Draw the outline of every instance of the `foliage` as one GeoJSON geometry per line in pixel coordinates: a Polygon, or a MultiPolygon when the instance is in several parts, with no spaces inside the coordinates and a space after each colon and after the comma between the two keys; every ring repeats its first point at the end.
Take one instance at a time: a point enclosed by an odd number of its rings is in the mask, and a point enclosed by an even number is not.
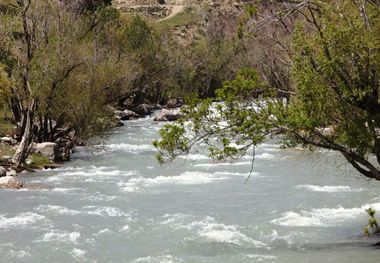
{"type": "Polygon", "coordinates": [[[364,233],[366,236],[370,236],[379,234],[380,233],[380,229],[378,225],[377,221],[375,217],[376,210],[373,209],[373,208],[369,208],[365,210],[369,216],[368,224],[364,227],[364,233]]]}
{"type": "Polygon", "coordinates": [[[199,18],[199,14],[197,13],[197,9],[192,7],[186,7],[183,12],[181,12],[170,18],[158,21],[158,26],[166,30],[180,26],[187,25],[193,23],[195,23],[199,18]]]}
{"type": "Polygon", "coordinates": [[[30,165],[34,167],[40,168],[45,166],[48,165],[52,164],[53,162],[51,161],[46,157],[36,154],[31,154],[30,157],[30,165]]]}
{"type": "Polygon", "coordinates": [[[262,80],[254,70],[242,70],[234,81],[227,81],[216,93],[216,104],[209,100],[197,100],[185,109],[186,115],[185,120],[165,127],[162,140],[154,143],[160,152],[159,161],[167,161],[201,143],[207,144],[210,156],[218,159],[235,158],[245,154],[247,150],[261,142],[268,136],[281,136],[285,146],[293,146],[299,144],[309,148],[320,147],[341,152],[348,162],[366,177],[380,180],[380,171],[371,160],[371,155],[376,154],[378,165],[380,161],[380,139],[378,134],[380,127],[380,108],[379,89],[380,69],[380,39],[377,33],[380,29],[379,7],[370,3],[365,6],[369,22],[364,19],[360,9],[352,1],[325,2],[312,5],[308,3],[302,11],[307,18],[299,21],[299,26],[293,31],[292,48],[292,80],[294,87],[286,102],[279,94],[276,86],[262,80]],[[189,133],[185,128],[190,121],[189,133]]]}
{"type": "Polygon", "coordinates": [[[0,63],[0,104],[4,104],[3,105],[7,104],[9,98],[11,94],[11,85],[12,87],[11,81],[8,76],[7,72],[5,70],[5,66],[0,63]]]}

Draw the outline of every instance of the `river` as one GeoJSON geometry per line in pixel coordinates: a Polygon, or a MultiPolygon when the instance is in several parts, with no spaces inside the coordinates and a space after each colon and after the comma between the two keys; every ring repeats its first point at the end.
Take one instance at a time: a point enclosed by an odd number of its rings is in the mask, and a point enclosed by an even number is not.
{"type": "Polygon", "coordinates": [[[79,149],[72,160],[59,169],[36,172],[22,177],[26,182],[50,185],[50,190],[0,191],[0,262],[168,262],[212,263],[263,262],[363,262],[368,263],[380,261],[380,251],[369,245],[377,241],[363,237],[362,227],[369,221],[364,209],[370,206],[380,209],[379,183],[365,180],[349,167],[339,155],[333,152],[319,151],[311,153],[301,149],[283,150],[271,140],[257,148],[253,174],[250,180],[244,184],[251,165],[251,156],[233,163],[216,163],[208,159],[203,152],[181,157],[170,165],[161,166],[154,161],[155,152],[151,144],[162,124],[157,124],[148,118],[129,122],[112,132],[102,149],[79,149]]]}

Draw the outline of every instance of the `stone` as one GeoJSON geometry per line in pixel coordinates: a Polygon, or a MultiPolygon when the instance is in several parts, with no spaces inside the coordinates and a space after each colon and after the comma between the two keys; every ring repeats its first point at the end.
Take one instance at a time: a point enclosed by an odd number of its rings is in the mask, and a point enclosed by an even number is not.
{"type": "Polygon", "coordinates": [[[138,106],[137,106],[135,110],[139,115],[144,117],[151,114],[155,108],[154,106],[147,104],[142,104],[138,106]]]}
{"type": "Polygon", "coordinates": [[[15,189],[19,189],[23,187],[24,185],[24,183],[17,180],[12,176],[7,176],[3,177],[0,177],[0,188],[15,189]]]}
{"type": "Polygon", "coordinates": [[[127,115],[127,113],[126,115],[123,111],[117,110],[113,112],[115,113],[114,114],[116,118],[117,119],[122,121],[127,120],[129,119],[127,115]]]}
{"type": "Polygon", "coordinates": [[[71,151],[69,147],[60,147],[58,151],[58,155],[56,159],[60,161],[70,161],[71,155],[71,151]]]}
{"type": "Polygon", "coordinates": [[[165,108],[175,108],[177,104],[177,99],[172,99],[174,98],[170,99],[169,99],[165,106],[167,107],[165,108]]]}
{"type": "MultiPolygon", "coordinates": [[[[123,111],[117,110],[114,111],[114,114],[117,120],[125,121],[127,120],[136,119],[140,117],[136,112],[127,109],[123,111]]],[[[143,111],[147,110],[147,108],[143,110],[143,111]]]]}
{"type": "Polygon", "coordinates": [[[0,142],[4,144],[13,145],[17,143],[13,138],[9,137],[2,137],[1,139],[0,137],[0,142]]]}
{"type": "Polygon", "coordinates": [[[17,175],[17,171],[13,169],[10,170],[9,169],[6,173],[6,176],[16,177],[17,175]]]}
{"type": "Polygon", "coordinates": [[[167,108],[171,109],[181,107],[183,104],[183,100],[174,98],[172,98],[168,100],[165,106],[165,108],[167,108]]]}
{"type": "Polygon", "coordinates": [[[59,153],[58,147],[57,143],[51,142],[43,142],[45,143],[40,143],[34,144],[33,148],[33,152],[40,155],[48,158],[49,160],[54,161],[58,159],[59,153]]]}
{"type": "Polygon", "coordinates": [[[170,109],[172,110],[166,109],[162,109],[160,113],[159,113],[155,116],[154,121],[173,121],[177,120],[183,116],[183,115],[178,107],[177,109],[170,109]]]}
{"type": "Polygon", "coordinates": [[[135,119],[139,118],[139,115],[135,112],[127,109],[123,111],[128,117],[129,121],[131,119],[135,119]]]}
{"type": "Polygon", "coordinates": [[[1,166],[0,167],[0,177],[5,177],[6,176],[6,172],[7,172],[5,168],[1,166]]]}
{"type": "Polygon", "coordinates": [[[0,158],[1,160],[7,162],[11,162],[12,160],[12,156],[3,156],[1,157],[0,158]]]}

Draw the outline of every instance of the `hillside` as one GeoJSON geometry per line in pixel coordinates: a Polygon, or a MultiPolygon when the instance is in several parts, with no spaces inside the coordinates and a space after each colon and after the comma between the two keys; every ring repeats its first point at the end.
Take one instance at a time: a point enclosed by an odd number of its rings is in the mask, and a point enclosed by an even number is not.
{"type": "Polygon", "coordinates": [[[177,39],[177,43],[183,46],[187,45],[199,37],[205,29],[212,18],[210,17],[222,17],[224,22],[225,32],[235,32],[235,27],[236,17],[243,11],[243,5],[248,1],[235,0],[237,1],[225,0],[139,0],[114,0],[113,5],[122,12],[128,14],[134,14],[142,16],[166,30],[171,30],[173,34],[177,39]]]}

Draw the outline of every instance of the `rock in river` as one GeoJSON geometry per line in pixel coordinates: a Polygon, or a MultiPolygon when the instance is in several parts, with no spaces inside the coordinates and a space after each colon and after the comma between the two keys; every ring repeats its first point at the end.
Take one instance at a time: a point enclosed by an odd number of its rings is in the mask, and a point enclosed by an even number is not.
{"type": "Polygon", "coordinates": [[[15,178],[11,176],[7,176],[5,177],[1,177],[0,180],[0,188],[15,189],[19,189],[23,187],[24,185],[25,184],[15,179],[15,178]]]}
{"type": "Polygon", "coordinates": [[[172,109],[170,110],[166,109],[162,109],[160,113],[159,113],[155,116],[154,121],[174,121],[178,119],[183,116],[180,109],[178,108],[176,109],[172,109]]]}
{"type": "Polygon", "coordinates": [[[59,155],[59,150],[57,144],[58,143],[50,142],[45,142],[43,143],[38,143],[33,146],[33,152],[40,155],[48,158],[53,161],[56,160],[59,155]]]}

